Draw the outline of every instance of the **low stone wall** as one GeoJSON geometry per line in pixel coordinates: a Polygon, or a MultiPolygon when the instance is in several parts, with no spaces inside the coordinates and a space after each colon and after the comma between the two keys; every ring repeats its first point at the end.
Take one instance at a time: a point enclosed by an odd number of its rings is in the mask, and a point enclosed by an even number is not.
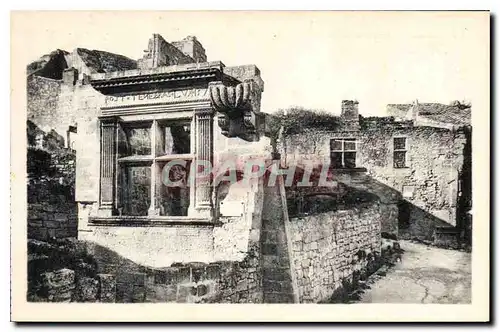
{"type": "Polygon", "coordinates": [[[224,261],[209,263],[177,263],[165,268],[152,268],[136,264],[95,243],[73,240],[53,240],[49,242],[30,240],[28,244],[28,301],[35,302],[114,302],[123,303],[164,302],[189,303],[259,303],[263,302],[260,262],[258,255],[253,248],[242,261],[224,261]]]}
{"type": "Polygon", "coordinates": [[[252,249],[242,261],[223,261],[208,263],[199,262],[181,263],[175,263],[168,267],[160,268],[153,268],[137,264],[100,245],[86,242],[86,245],[92,255],[96,259],[98,275],[104,275],[116,281],[116,291],[114,295],[115,302],[124,303],[138,303],[147,302],[154,303],[165,302],[188,303],[248,303],[262,303],[261,279],[258,254],[252,249]]]}
{"type": "Polygon", "coordinates": [[[376,270],[381,250],[381,206],[377,201],[347,210],[334,211],[297,218],[290,219],[290,230],[292,245],[292,251],[300,302],[321,302],[334,300],[339,293],[376,270]]]}

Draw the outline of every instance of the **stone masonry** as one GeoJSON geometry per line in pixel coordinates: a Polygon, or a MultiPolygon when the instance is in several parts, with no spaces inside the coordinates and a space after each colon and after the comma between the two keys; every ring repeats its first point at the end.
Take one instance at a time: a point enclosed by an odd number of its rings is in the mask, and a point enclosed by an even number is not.
{"type": "Polygon", "coordinates": [[[367,276],[369,272],[367,268],[370,261],[380,255],[381,239],[380,235],[381,215],[378,203],[347,210],[323,213],[316,215],[299,218],[291,218],[290,224],[293,248],[292,258],[294,262],[300,299],[301,303],[312,303],[328,301],[334,292],[344,287],[346,283],[352,283],[353,278],[358,278],[362,275],[367,276]]]}

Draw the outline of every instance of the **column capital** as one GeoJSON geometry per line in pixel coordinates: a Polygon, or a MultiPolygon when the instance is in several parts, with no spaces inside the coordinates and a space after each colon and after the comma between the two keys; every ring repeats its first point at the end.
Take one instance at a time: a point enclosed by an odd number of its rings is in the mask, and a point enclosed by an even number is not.
{"type": "Polygon", "coordinates": [[[216,111],[212,108],[203,108],[201,109],[195,109],[194,112],[195,115],[198,116],[208,115],[209,116],[214,114],[215,112],[216,111]]]}

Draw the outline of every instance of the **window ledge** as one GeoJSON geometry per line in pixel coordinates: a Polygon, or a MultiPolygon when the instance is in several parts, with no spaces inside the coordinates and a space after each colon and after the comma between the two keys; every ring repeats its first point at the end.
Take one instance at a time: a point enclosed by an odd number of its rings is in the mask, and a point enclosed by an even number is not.
{"type": "Polygon", "coordinates": [[[354,168],[331,168],[330,170],[331,172],[342,173],[350,173],[363,172],[367,172],[367,169],[363,167],[358,167],[354,168]]]}
{"type": "Polygon", "coordinates": [[[214,220],[209,218],[182,216],[113,216],[111,217],[89,217],[89,225],[96,226],[108,226],[141,227],[159,227],[166,226],[187,225],[214,226],[214,220]]]}

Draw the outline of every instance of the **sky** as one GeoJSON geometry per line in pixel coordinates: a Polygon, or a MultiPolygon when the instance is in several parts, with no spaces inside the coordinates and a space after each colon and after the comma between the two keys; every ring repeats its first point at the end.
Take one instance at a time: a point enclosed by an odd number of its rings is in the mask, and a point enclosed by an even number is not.
{"type": "Polygon", "coordinates": [[[227,66],[254,64],[260,69],[265,88],[262,98],[262,110],[269,113],[291,106],[299,106],[339,113],[342,99],[355,99],[359,101],[360,113],[364,115],[384,115],[387,103],[432,102],[448,103],[454,100],[466,100],[474,104],[485,96],[476,83],[489,79],[489,17],[483,13],[431,12],[270,12],[67,12],[51,13],[43,12],[19,13],[12,22],[12,28],[25,37],[11,40],[22,44],[22,60],[26,64],[58,48],[70,51],[77,47],[108,51],[137,59],[142,57],[152,33],[159,33],[168,41],[176,41],[193,34],[204,46],[209,61],[221,61],[227,66]]]}

